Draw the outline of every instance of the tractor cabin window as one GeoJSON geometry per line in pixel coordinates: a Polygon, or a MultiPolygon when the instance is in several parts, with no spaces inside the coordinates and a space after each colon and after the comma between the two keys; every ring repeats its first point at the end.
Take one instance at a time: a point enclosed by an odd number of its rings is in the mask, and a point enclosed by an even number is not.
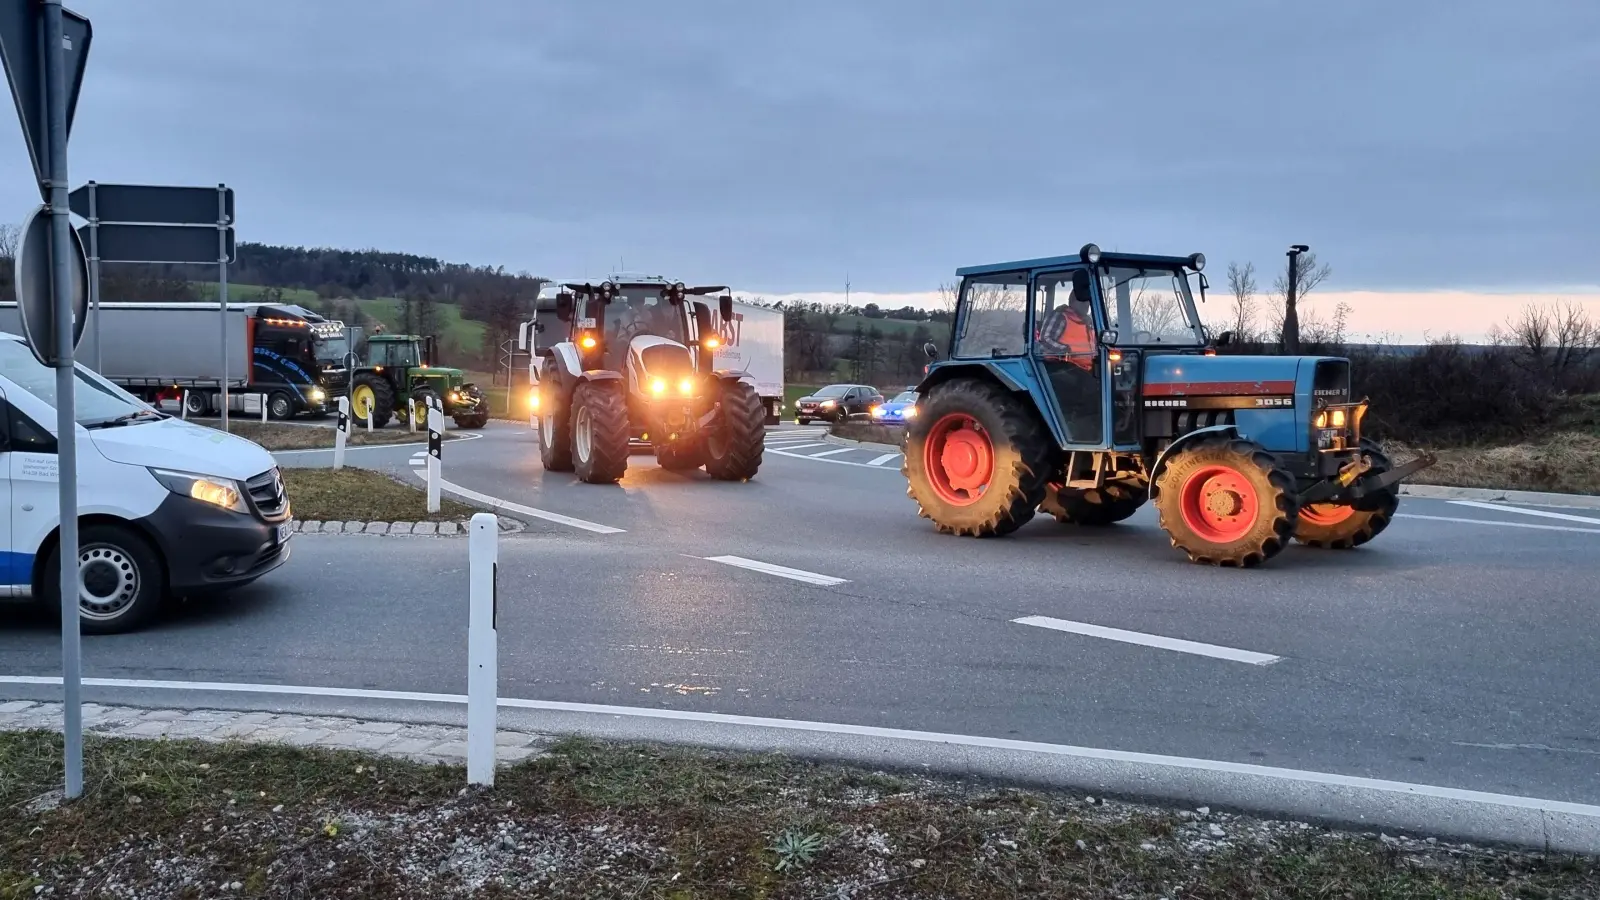
{"type": "Polygon", "coordinates": [[[1026,317],[1028,293],[1025,272],[970,277],[963,283],[960,301],[961,317],[960,329],[955,345],[954,356],[966,358],[993,358],[1023,355],[1026,351],[1027,341],[1026,317]]]}
{"type": "Polygon", "coordinates": [[[1179,271],[1157,268],[1114,267],[1102,273],[1102,288],[1109,326],[1118,333],[1118,343],[1130,345],[1169,345],[1192,346],[1203,344],[1205,339],[1199,327],[1186,278],[1179,271]]]}

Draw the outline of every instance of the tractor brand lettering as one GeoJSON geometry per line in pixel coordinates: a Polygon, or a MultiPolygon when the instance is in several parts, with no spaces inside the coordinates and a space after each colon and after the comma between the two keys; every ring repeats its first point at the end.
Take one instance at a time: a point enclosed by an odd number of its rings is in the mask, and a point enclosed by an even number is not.
{"type": "Polygon", "coordinates": [[[1317,396],[1324,396],[1341,397],[1347,394],[1346,389],[1341,388],[1339,389],[1318,389],[1313,392],[1317,396]]]}
{"type": "Polygon", "coordinates": [[[1147,398],[1142,402],[1146,408],[1151,409],[1214,410],[1237,409],[1294,408],[1296,404],[1293,395],[1269,396],[1229,395],[1205,395],[1201,396],[1158,398],[1147,398]]]}
{"type": "Polygon", "coordinates": [[[1294,381],[1220,382],[1182,382],[1146,384],[1143,391],[1144,396],[1235,396],[1292,395],[1295,388],[1294,381]]]}

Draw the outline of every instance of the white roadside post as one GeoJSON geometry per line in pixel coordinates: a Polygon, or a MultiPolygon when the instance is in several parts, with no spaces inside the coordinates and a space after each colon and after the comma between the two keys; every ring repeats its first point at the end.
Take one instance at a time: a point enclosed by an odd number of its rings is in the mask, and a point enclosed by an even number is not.
{"type": "Polygon", "coordinates": [[[268,395],[264,393],[258,395],[261,404],[260,415],[260,422],[265,425],[268,420],[268,395]]]}
{"type": "Polygon", "coordinates": [[[333,469],[340,470],[343,466],[345,449],[350,425],[350,402],[348,396],[340,396],[338,400],[338,410],[337,414],[333,469]]]}
{"type": "Polygon", "coordinates": [[[414,434],[416,431],[416,422],[419,406],[414,397],[407,398],[408,411],[406,416],[408,432],[414,434]]]}
{"type": "Polygon", "coordinates": [[[181,402],[180,419],[187,420],[187,411],[189,407],[189,392],[186,388],[182,394],[181,402]]]}
{"type": "Polygon", "coordinates": [[[440,489],[442,454],[443,413],[437,397],[429,399],[427,418],[428,433],[426,474],[427,478],[427,512],[432,513],[440,512],[440,489]]]}
{"type": "Polygon", "coordinates": [[[495,768],[495,746],[497,726],[497,517],[490,513],[477,513],[471,518],[469,540],[469,621],[468,648],[469,670],[467,724],[467,770],[469,785],[492,786],[495,768]]]}

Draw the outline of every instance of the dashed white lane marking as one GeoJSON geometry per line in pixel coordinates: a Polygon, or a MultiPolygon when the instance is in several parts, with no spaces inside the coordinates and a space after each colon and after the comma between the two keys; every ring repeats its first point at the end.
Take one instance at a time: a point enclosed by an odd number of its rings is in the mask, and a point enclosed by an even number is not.
{"type": "MultiPolygon", "coordinates": [[[[493,508],[601,534],[622,533],[626,530],[515,503],[478,492],[441,479],[439,483],[442,491],[484,504],[493,508]]],[[[425,474],[414,470],[413,475],[425,480],[425,474]]]]}
{"type": "Polygon", "coordinates": [[[704,557],[705,560],[821,586],[831,586],[846,583],[847,579],[791,568],[735,556],[704,557]]]}
{"type": "Polygon", "coordinates": [[[1455,500],[1450,502],[1455,505],[1514,513],[1522,515],[1555,519],[1565,521],[1577,522],[1600,527],[1600,518],[1563,513],[1513,506],[1502,503],[1496,503],[1468,500],[1455,500]]]}
{"type": "Polygon", "coordinates": [[[848,447],[843,447],[807,455],[812,459],[827,457],[849,452],[856,448],[848,447]]]}
{"type": "MultiPolygon", "coordinates": [[[[502,708],[682,721],[913,741],[921,743],[1029,752],[1049,756],[1163,766],[1192,771],[1260,776],[1284,782],[1372,790],[1407,797],[1426,797],[1600,819],[1600,806],[1522,796],[1252,764],[999,738],[862,725],[739,715],[670,708],[635,707],[501,697],[496,703],[502,708]]],[[[466,695],[362,688],[85,677],[82,682],[85,687],[180,692],[203,692],[359,699],[465,705],[466,695]]],[[[0,676],[0,685],[61,686],[60,676],[0,676]]]]}
{"type": "Polygon", "coordinates": [[[881,466],[903,455],[899,453],[886,453],[871,460],[866,464],[869,466],[881,466]]]}
{"type": "Polygon", "coordinates": [[[1281,660],[1280,656],[1154,635],[1042,616],[1029,616],[1011,620],[1015,623],[1151,647],[1261,666],[1270,665],[1281,660]]]}
{"type": "Polygon", "coordinates": [[[1502,527],[1567,532],[1600,534],[1600,528],[1586,528],[1571,526],[1547,525],[1531,523],[1467,518],[1404,513],[1397,513],[1394,517],[1422,520],[1502,527]]]}

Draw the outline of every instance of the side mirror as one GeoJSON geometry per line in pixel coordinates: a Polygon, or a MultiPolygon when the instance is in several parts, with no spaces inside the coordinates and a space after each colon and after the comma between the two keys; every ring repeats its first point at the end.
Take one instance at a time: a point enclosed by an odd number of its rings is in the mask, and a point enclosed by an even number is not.
{"type": "Polygon", "coordinates": [[[1233,342],[1234,332],[1230,330],[1217,334],[1215,341],[1215,346],[1228,346],[1233,342]]]}
{"type": "Polygon", "coordinates": [[[1117,331],[1113,329],[1108,329],[1101,332],[1099,338],[1101,343],[1105,345],[1115,345],[1117,341],[1118,335],[1117,331]]]}
{"type": "Polygon", "coordinates": [[[930,360],[938,360],[938,347],[931,341],[927,341],[922,348],[924,353],[930,360]]]}
{"type": "Polygon", "coordinates": [[[697,354],[698,368],[701,373],[707,373],[713,371],[714,365],[714,351],[706,346],[706,339],[716,335],[715,325],[712,320],[711,310],[707,304],[697,301],[692,304],[693,315],[700,344],[697,354]]]}
{"type": "Polygon", "coordinates": [[[723,322],[730,322],[733,318],[733,299],[731,295],[724,295],[719,298],[719,309],[720,317],[723,322]]]}
{"type": "Polygon", "coordinates": [[[573,317],[575,303],[573,294],[569,292],[562,292],[557,295],[556,302],[556,310],[557,318],[564,322],[570,322],[573,317]]]}
{"type": "Polygon", "coordinates": [[[1203,272],[1198,274],[1198,280],[1201,298],[1201,302],[1205,302],[1207,292],[1210,286],[1207,278],[1203,272]]]}

